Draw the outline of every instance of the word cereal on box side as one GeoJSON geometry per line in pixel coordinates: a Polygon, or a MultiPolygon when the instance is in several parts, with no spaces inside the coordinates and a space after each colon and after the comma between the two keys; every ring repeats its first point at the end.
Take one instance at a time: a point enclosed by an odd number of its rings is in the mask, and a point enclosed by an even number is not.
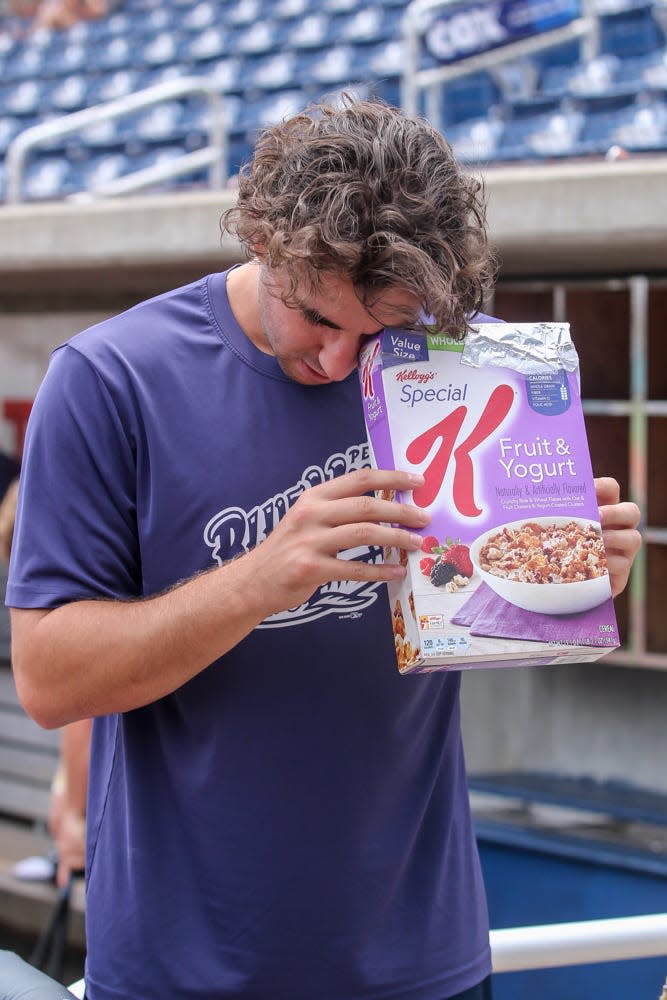
{"type": "Polygon", "coordinates": [[[475,324],[461,342],[436,331],[419,333],[388,328],[365,345],[358,367],[372,461],[377,468],[398,468],[422,472],[425,485],[398,499],[426,508],[432,516],[419,552],[385,551],[385,560],[408,565],[405,579],[388,585],[398,665],[401,673],[596,660],[619,642],[580,397],[578,359],[566,324],[475,324]]]}

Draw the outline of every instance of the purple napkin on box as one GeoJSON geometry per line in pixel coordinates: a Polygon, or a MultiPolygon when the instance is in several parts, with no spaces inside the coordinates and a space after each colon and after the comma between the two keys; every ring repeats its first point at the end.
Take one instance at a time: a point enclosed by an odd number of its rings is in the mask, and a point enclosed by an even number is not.
{"type": "Polygon", "coordinates": [[[484,608],[495,596],[494,592],[485,583],[481,583],[471,596],[459,610],[456,615],[452,617],[451,622],[455,624],[468,627],[472,625],[477,615],[481,613],[484,608]]]}
{"type": "Polygon", "coordinates": [[[611,598],[596,608],[576,614],[562,615],[550,615],[526,611],[511,604],[494,593],[486,584],[482,583],[451,621],[456,624],[470,626],[470,635],[516,639],[525,639],[544,642],[565,643],[569,645],[610,646],[618,645],[616,633],[600,632],[600,625],[614,621],[613,603],[611,598]]]}

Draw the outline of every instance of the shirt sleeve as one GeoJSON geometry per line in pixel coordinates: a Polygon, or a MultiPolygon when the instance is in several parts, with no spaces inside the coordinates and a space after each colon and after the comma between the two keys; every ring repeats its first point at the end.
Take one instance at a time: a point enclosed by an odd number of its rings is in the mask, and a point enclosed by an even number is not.
{"type": "Polygon", "coordinates": [[[6,597],[7,606],[26,608],[50,608],[81,599],[130,599],[141,595],[141,575],[136,523],[136,468],[132,421],[120,413],[118,403],[92,363],[75,348],[66,344],[55,352],[34,403],[27,430],[21,474],[16,523],[6,597]]]}

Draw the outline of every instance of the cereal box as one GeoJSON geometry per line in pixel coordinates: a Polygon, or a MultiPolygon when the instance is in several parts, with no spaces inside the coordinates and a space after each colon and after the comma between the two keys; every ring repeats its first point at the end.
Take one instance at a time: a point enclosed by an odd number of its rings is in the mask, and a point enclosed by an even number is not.
{"type": "Polygon", "coordinates": [[[518,324],[484,323],[473,327],[462,342],[438,333],[387,329],[364,345],[359,368],[365,418],[374,466],[420,471],[426,484],[400,499],[427,508],[433,518],[423,534],[422,552],[385,551],[385,560],[407,563],[406,579],[388,585],[398,664],[401,673],[476,667],[536,665],[595,660],[619,643],[580,398],[578,359],[566,324],[518,324]]]}

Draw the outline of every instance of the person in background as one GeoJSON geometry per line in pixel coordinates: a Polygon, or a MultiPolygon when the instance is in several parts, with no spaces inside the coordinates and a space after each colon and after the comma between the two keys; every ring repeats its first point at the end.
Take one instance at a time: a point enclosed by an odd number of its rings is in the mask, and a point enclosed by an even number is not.
{"type": "Polygon", "coordinates": [[[108,0],[41,0],[34,15],[34,30],[47,29],[65,30],[83,20],[100,19],[107,16],[109,12],[108,0]]]}
{"type": "MultiPolygon", "coordinates": [[[[64,727],[62,731],[59,763],[52,783],[48,826],[54,842],[56,883],[62,888],[67,884],[70,874],[83,871],[85,860],[85,826],[91,720],[80,720],[64,727]]],[[[0,504],[0,560],[9,565],[13,538],[19,482],[18,476],[11,481],[0,504]]],[[[54,877],[53,864],[49,858],[30,858],[18,863],[15,872],[18,877],[34,878],[39,876],[54,877]]]]}
{"type": "MultiPolygon", "coordinates": [[[[493,272],[486,236],[481,185],[461,170],[444,138],[426,122],[378,102],[344,99],[340,106],[317,106],[262,132],[225,227],[239,235],[247,262],[150,300],[75,337],[56,351],[34,405],[26,439],[15,547],[8,589],[16,685],[27,712],[47,728],[93,716],[86,878],[86,996],[91,1000],[223,1000],[487,1000],[491,995],[488,915],[467,790],[459,717],[459,673],[401,677],[397,669],[385,581],[404,576],[404,567],[382,563],[384,545],[417,551],[430,515],[413,504],[385,500],[386,491],[410,491],[425,481],[417,471],[371,469],[356,368],[360,346],[385,326],[419,329],[428,321],[459,339],[480,309],[493,272]]],[[[637,506],[619,500],[618,483],[601,478],[596,487],[614,594],[624,587],[639,543],[637,506]]]]}

